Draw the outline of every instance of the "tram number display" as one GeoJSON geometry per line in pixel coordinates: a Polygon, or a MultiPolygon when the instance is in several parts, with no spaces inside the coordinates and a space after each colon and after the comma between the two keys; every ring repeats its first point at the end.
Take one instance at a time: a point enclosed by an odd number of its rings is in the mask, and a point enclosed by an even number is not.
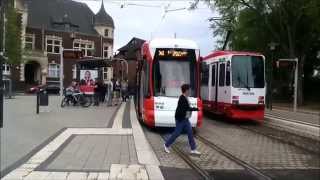
{"type": "Polygon", "coordinates": [[[158,56],[161,57],[173,57],[178,58],[183,57],[187,57],[188,53],[188,51],[184,50],[167,49],[163,50],[165,49],[163,49],[158,51],[158,56]]]}
{"type": "Polygon", "coordinates": [[[243,95],[255,95],[254,92],[243,92],[243,95]]]}

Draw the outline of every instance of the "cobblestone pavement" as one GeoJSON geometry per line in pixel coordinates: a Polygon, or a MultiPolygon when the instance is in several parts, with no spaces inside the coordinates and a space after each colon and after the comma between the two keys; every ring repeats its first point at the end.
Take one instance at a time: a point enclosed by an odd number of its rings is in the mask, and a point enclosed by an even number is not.
{"type": "Polygon", "coordinates": [[[275,127],[268,125],[265,124],[261,126],[257,126],[257,124],[251,124],[253,123],[249,124],[242,124],[238,126],[242,128],[247,129],[256,133],[265,135],[272,138],[282,141],[282,142],[296,146],[311,152],[313,153],[320,154],[320,142],[319,138],[302,136],[301,133],[298,133],[292,130],[290,130],[284,127],[275,127]]]}
{"type": "Polygon", "coordinates": [[[164,141],[159,134],[159,132],[155,132],[145,127],[144,130],[146,137],[147,138],[160,162],[161,166],[167,167],[184,168],[190,169],[190,167],[186,164],[184,160],[180,158],[177,154],[173,153],[165,153],[163,147],[164,141]]]}
{"type": "MultiPolygon", "coordinates": [[[[190,155],[189,157],[204,169],[209,170],[243,170],[243,168],[223,155],[209,147],[200,141],[199,142],[196,138],[197,149],[201,152],[201,156],[194,156],[190,155]]],[[[191,153],[190,152],[190,148],[188,143],[188,139],[186,135],[184,135],[179,137],[176,141],[176,145],[187,154],[191,153]]]]}
{"type": "Polygon", "coordinates": [[[201,135],[238,158],[260,169],[319,169],[319,156],[316,154],[309,153],[301,149],[296,147],[265,136],[260,134],[254,133],[250,131],[240,128],[234,125],[223,122],[216,121],[205,118],[203,126],[199,132],[201,135]]]}

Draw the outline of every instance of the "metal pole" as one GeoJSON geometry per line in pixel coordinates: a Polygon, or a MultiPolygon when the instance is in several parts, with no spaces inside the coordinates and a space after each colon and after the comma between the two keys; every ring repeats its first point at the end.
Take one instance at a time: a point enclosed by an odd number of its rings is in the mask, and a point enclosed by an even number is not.
{"type": "Polygon", "coordinates": [[[299,66],[298,62],[298,58],[296,58],[295,61],[295,72],[294,87],[294,104],[293,109],[295,113],[297,110],[297,103],[298,87],[298,70],[299,66]]]}
{"type": "Polygon", "coordinates": [[[2,6],[3,10],[2,8],[3,13],[2,11],[3,15],[3,37],[2,35],[3,39],[2,45],[3,43],[2,48],[3,46],[2,52],[5,52],[5,48],[6,34],[6,22],[5,11],[4,13],[5,9],[4,6],[6,5],[2,4],[2,6]]]}
{"type": "Polygon", "coordinates": [[[272,89],[273,73],[273,65],[274,53],[272,50],[272,56],[270,68],[270,77],[269,84],[270,82],[269,89],[270,87],[269,96],[269,109],[272,110],[272,105],[273,95],[272,97],[273,93],[272,89]]]}
{"type": "Polygon", "coordinates": [[[4,53],[0,52],[0,128],[4,127],[3,126],[3,102],[4,104],[3,100],[4,102],[3,97],[3,72],[2,74],[3,66],[3,60],[4,62],[3,54],[4,53]]]}
{"type": "Polygon", "coordinates": [[[60,82],[60,97],[62,100],[63,94],[63,78],[64,80],[63,73],[64,75],[63,70],[64,70],[63,66],[64,62],[63,55],[64,48],[62,46],[60,49],[60,80],[59,78],[60,82]]]}
{"type": "Polygon", "coordinates": [[[40,90],[38,90],[36,96],[36,114],[39,114],[39,108],[40,94],[40,90]]]}

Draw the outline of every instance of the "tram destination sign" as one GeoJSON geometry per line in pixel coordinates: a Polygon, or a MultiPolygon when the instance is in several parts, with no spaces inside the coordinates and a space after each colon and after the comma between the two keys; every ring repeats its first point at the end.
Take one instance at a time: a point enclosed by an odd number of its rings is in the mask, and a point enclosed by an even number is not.
{"type": "Polygon", "coordinates": [[[188,55],[188,51],[186,50],[169,49],[161,49],[159,50],[158,51],[158,56],[161,57],[165,57],[180,58],[187,57],[188,55]]]}

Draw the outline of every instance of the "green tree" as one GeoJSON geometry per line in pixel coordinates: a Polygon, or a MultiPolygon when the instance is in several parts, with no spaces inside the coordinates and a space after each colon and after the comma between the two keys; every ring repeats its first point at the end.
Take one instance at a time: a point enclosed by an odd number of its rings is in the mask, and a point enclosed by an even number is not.
{"type": "Polygon", "coordinates": [[[230,47],[235,50],[250,50],[262,52],[266,54],[270,53],[268,46],[269,42],[274,42],[278,43],[279,56],[283,58],[299,58],[299,76],[298,101],[300,105],[303,101],[303,76],[307,57],[308,57],[310,53],[314,53],[311,49],[320,41],[320,21],[320,0],[204,0],[207,3],[221,15],[221,19],[213,21],[212,27],[214,30],[215,35],[220,35],[223,39],[226,35],[226,32],[231,30],[232,32],[230,47]]]}
{"type": "Polygon", "coordinates": [[[7,22],[6,20],[5,43],[5,47],[6,51],[5,53],[8,58],[8,60],[9,64],[13,64],[15,65],[20,63],[21,61],[21,18],[16,11],[12,5],[9,1],[8,6],[6,12],[6,16],[7,22]]]}

